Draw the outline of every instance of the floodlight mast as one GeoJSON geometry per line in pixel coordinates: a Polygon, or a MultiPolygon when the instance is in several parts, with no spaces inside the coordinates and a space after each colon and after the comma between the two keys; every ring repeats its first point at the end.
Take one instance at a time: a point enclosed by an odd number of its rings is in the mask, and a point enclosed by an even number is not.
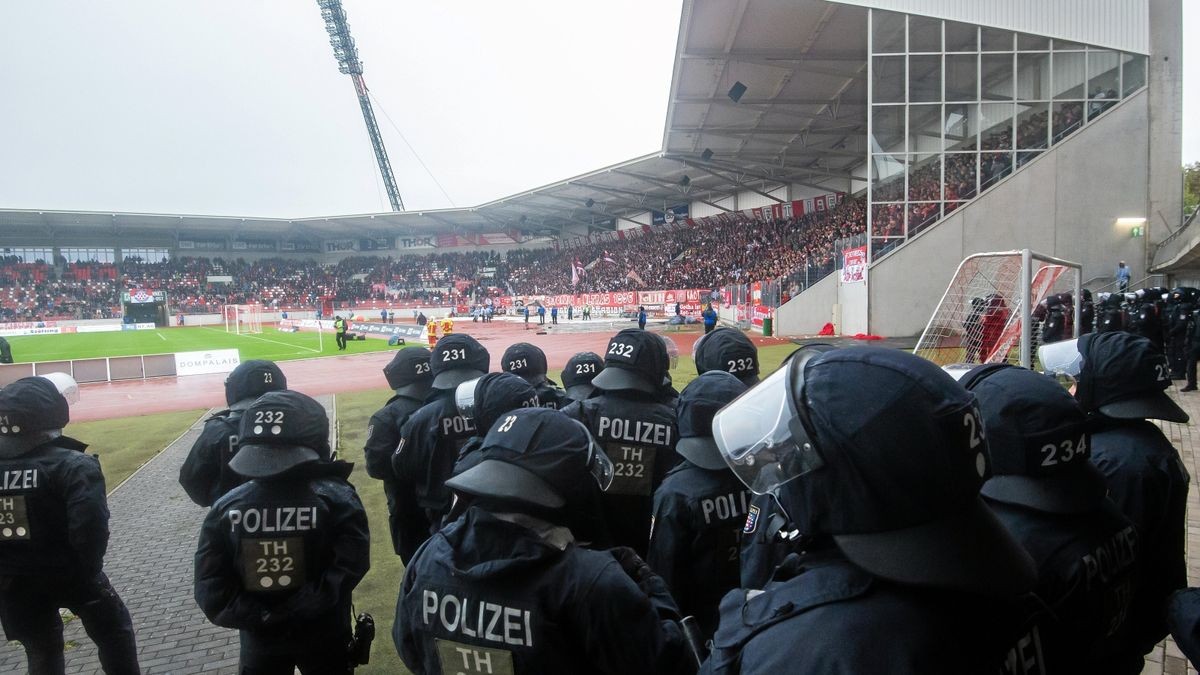
{"type": "Polygon", "coordinates": [[[404,205],[397,186],[386,150],[377,123],[362,74],[363,70],[354,41],[351,35],[346,15],[340,0],[316,0],[321,11],[340,72],[351,76],[387,194],[393,211],[404,211],[404,205]]]}

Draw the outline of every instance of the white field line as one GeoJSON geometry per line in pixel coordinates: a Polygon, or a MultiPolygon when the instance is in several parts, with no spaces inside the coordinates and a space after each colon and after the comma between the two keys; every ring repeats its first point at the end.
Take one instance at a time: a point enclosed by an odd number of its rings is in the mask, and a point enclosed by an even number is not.
{"type": "MultiPolygon", "coordinates": [[[[284,342],[256,336],[243,334],[237,336],[243,338],[259,340],[284,346],[295,349],[301,349],[310,352],[317,353],[321,353],[320,350],[284,342]]],[[[214,328],[206,327],[206,329],[216,332],[226,332],[214,328]]]]}

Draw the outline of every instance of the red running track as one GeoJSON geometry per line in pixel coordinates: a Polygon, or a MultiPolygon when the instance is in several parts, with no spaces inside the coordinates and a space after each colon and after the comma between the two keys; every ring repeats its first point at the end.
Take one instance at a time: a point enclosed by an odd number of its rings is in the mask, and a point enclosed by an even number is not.
{"type": "MultiPolygon", "coordinates": [[[[225,405],[223,384],[225,375],[199,375],[85,385],[81,386],[80,400],[71,406],[72,421],[86,421],[221,406],[225,405]]],[[[618,329],[627,326],[596,322],[596,330],[590,331],[577,321],[562,329],[532,325],[528,331],[519,323],[497,321],[487,324],[460,321],[455,325],[456,331],[472,335],[489,349],[493,370],[499,370],[502,353],[512,343],[526,341],[543,348],[551,369],[561,368],[572,355],[581,351],[603,352],[608,340],[618,329]]],[[[289,388],[311,395],[342,393],[387,387],[381,369],[395,354],[389,351],[353,354],[354,342],[346,355],[280,362],[280,366],[287,377],[289,388]]],[[[699,327],[680,332],[663,334],[676,343],[681,354],[690,354],[694,342],[702,333],[699,327]]],[[[784,340],[754,338],[758,343],[780,343],[784,340]]]]}

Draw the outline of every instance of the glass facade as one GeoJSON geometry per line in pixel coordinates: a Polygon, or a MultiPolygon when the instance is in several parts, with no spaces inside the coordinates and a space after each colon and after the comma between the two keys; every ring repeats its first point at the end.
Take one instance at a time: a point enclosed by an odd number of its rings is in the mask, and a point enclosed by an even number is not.
{"type": "Polygon", "coordinates": [[[3,249],[3,256],[6,258],[15,258],[17,262],[26,263],[34,263],[38,262],[49,263],[53,263],[53,249],[49,247],[12,247],[3,249]]]}
{"type": "Polygon", "coordinates": [[[149,263],[157,263],[167,261],[170,257],[168,248],[127,248],[122,250],[122,259],[125,260],[149,263]]]}
{"type": "Polygon", "coordinates": [[[869,42],[869,187],[867,195],[872,256],[881,255],[960,207],[1128,96],[1140,90],[1146,84],[1146,57],[1011,31],[871,9],[869,42]]]}
{"type": "Polygon", "coordinates": [[[75,248],[65,247],[60,249],[60,254],[68,263],[85,262],[110,263],[115,262],[115,251],[111,248],[75,248]]]}

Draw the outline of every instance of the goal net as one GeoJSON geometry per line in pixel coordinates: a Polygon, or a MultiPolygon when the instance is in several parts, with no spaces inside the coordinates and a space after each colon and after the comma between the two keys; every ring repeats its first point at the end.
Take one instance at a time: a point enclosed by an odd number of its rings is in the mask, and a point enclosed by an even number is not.
{"type": "Polygon", "coordinates": [[[1079,264],[1035,253],[1027,250],[976,254],[963,259],[913,352],[939,365],[1003,363],[1032,367],[1037,348],[1044,341],[1054,341],[1078,336],[1081,269],[1079,264]]]}
{"type": "Polygon", "coordinates": [[[262,305],[248,304],[224,305],[224,316],[225,328],[227,332],[237,334],[251,334],[262,333],[262,319],[263,309],[262,305]]]}

